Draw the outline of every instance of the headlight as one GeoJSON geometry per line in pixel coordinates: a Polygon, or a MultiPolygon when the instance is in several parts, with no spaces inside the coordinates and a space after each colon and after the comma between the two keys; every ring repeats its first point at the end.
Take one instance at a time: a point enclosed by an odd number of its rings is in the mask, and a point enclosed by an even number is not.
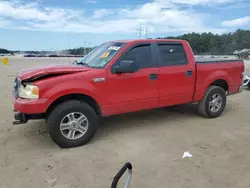
{"type": "Polygon", "coordinates": [[[22,98],[29,99],[35,99],[39,98],[39,90],[38,86],[33,85],[29,84],[24,85],[22,84],[21,84],[18,90],[18,96],[22,98]]]}

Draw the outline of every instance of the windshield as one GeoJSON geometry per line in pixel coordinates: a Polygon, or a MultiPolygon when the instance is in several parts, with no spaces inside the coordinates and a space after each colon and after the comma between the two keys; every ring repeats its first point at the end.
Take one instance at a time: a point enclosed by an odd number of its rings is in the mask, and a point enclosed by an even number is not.
{"type": "Polygon", "coordinates": [[[84,57],[80,59],[75,62],[77,64],[81,64],[89,67],[96,68],[104,68],[115,55],[124,47],[126,43],[120,42],[106,42],[108,43],[104,43],[94,49],[84,57]]]}

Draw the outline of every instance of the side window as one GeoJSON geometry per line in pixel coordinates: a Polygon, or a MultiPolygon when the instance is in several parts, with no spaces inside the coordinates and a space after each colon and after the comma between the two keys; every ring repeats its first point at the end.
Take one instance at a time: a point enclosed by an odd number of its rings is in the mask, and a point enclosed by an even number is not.
{"type": "Polygon", "coordinates": [[[150,47],[149,43],[148,45],[143,45],[137,46],[134,48],[133,48],[124,55],[121,60],[131,60],[135,62],[138,68],[141,68],[152,67],[153,63],[152,62],[152,56],[150,48],[150,47]]]}
{"type": "Polygon", "coordinates": [[[188,63],[186,56],[185,50],[181,44],[158,44],[158,46],[160,54],[161,63],[163,66],[176,65],[183,65],[188,63]]]}

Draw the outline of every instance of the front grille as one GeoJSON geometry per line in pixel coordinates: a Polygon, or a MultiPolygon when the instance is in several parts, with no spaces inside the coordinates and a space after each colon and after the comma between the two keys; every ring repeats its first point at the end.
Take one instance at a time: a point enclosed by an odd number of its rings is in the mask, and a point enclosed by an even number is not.
{"type": "Polygon", "coordinates": [[[20,86],[21,82],[21,80],[17,77],[16,76],[14,83],[14,95],[16,99],[18,96],[18,90],[20,86]]]}

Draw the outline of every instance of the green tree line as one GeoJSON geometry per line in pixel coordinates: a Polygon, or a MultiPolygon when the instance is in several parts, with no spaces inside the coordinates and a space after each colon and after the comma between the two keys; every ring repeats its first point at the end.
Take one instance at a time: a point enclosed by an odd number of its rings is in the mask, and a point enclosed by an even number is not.
{"type": "Polygon", "coordinates": [[[221,55],[228,54],[226,55],[233,54],[234,51],[239,50],[245,49],[250,49],[250,30],[242,30],[240,29],[236,31],[219,35],[218,34],[206,33],[198,34],[200,33],[190,33],[178,36],[165,37],[163,38],[172,39],[180,39],[187,40],[190,44],[193,50],[196,55],[208,54],[212,54],[216,55],[221,54],[221,55]]]}
{"type": "MultiPolygon", "coordinates": [[[[195,32],[177,36],[162,37],[165,39],[180,39],[187,40],[190,44],[193,50],[196,55],[203,55],[207,54],[216,55],[228,55],[233,54],[234,51],[239,50],[245,49],[250,49],[250,30],[243,30],[239,29],[234,32],[225,33],[220,35],[218,34],[214,34],[210,32],[206,33],[195,33],[195,32]]],[[[81,48],[69,49],[68,51],[70,54],[75,55],[82,55],[86,54],[93,49],[88,47],[85,51],[84,47],[79,47],[81,48]]]]}
{"type": "Polygon", "coordinates": [[[90,52],[93,48],[89,48],[79,47],[80,48],[69,49],[65,51],[68,51],[69,54],[74,55],[85,55],[90,52]]]}
{"type": "Polygon", "coordinates": [[[10,51],[6,49],[0,48],[0,53],[5,54],[12,53],[10,51]]]}
{"type": "MultiPolygon", "coordinates": [[[[162,38],[171,39],[180,39],[187,40],[190,44],[195,54],[198,55],[208,54],[217,55],[221,54],[222,55],[226,55],[233,54],[234,51],[239,50],[245,49],[250,49],[250,30],[242,30],[240,29],[233,32],[222,34],[221,35],[210,33],[212,32],[206,33],[190,33],[178,36],[174,36],[164,37],[162,38]]],[[[73,55],[84,55],[91,51],[94,48],[89,48],[79,47],[81,48],[77,48],[64,50],[73,55]]],[[[4,49],[0,48],[0,53],[11,53],[11,51],[4,49]]],[[[38,52],[33,51],[34,55],[38,52]]]]}

